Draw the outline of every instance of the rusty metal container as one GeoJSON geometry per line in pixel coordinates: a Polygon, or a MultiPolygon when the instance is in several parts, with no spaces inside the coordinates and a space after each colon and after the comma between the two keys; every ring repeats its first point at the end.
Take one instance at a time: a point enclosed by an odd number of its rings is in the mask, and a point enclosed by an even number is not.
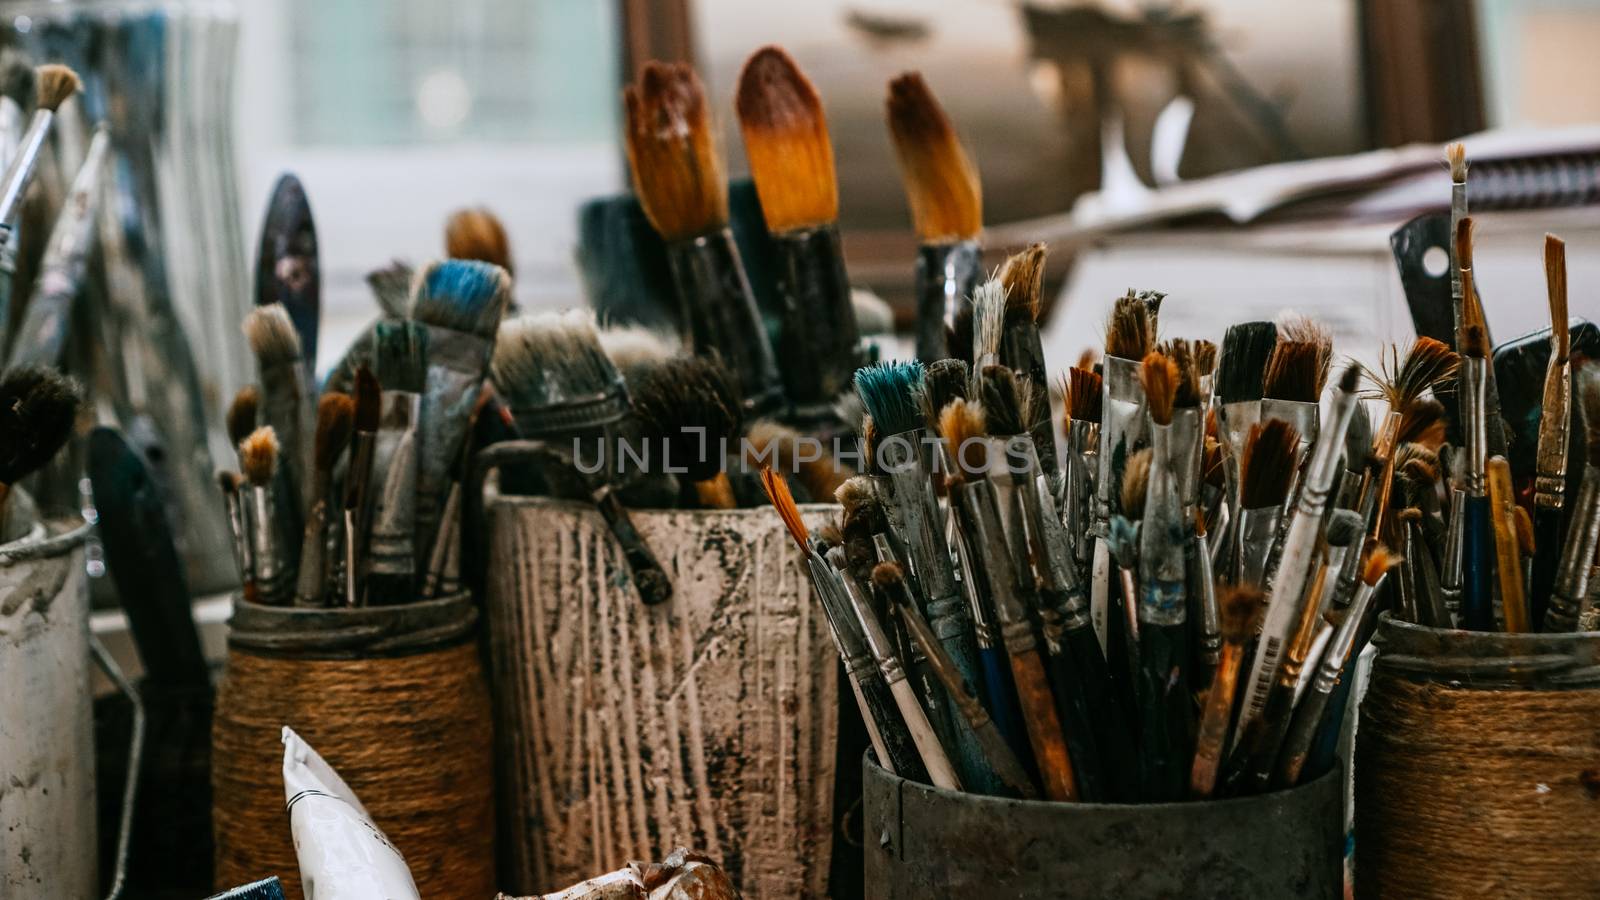
{"type": "Polygon", "coordinates": [[[994,898],[1078,897],[1147,900],[1334,900],[1343,896],[1341,774],[1338,768],[1303,786],[1259,796],[1178,804],[1115,805],[1013,800],[950,791],[901,779],[878,766],[869,755],[864,761],[865,896],[879,900],[960,896],[994,898]]]}
{"type": "Polygon", "coordinates": [[[37,529],[30,537],[0,546],[0,896],[12,900],[98,896],[99,881],[87,583],[83,547],[90,525],[37,529]]]}
{"type": "Polygon", "coordinates": [[[1357,897],[1455,898],[1468,896],[1570,898],[1600,897],[1600,876],[1590,839],[1600,801],[1600,633],[1510,634],[1434,629],[1384,617],[1374,637],[1377,651],[1355,738],[1355,881],[1357,897]]]}
{"type": "MultiPolygon", "coordinates": [[[[490,496],[486,504],[489,552],[487,599],[496,718],[502,890],[521,895],[549,892],[636,859],[658,859],[678,846],[694,846],[720,862],[747,899],[824,897],[830,862],[838,712],[837,657],[790,538],[775,513],[766,508],[729,511],[630,511],[633,522],[673,582],[672,599],[650,607],[641,602],[621,553],[600,515],[585,504],[531,497],[490,496]]],[[[802,512],[813,529],[838,513],[834,506],[804,506],[802,512]]]]}

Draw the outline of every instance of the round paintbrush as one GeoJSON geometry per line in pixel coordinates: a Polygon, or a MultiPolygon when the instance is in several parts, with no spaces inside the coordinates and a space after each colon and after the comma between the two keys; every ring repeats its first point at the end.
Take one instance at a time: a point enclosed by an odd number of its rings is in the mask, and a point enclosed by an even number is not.
{"type": "Polygon", "coordinates": [[[9,225],[15,221],[17,211],[35,170],[57,110],[83,86],[74,70],[64,65],[48,64],[35,69],[35,108],[26,131],[19,142],[17,153],[13,156],[0,181],[0,227],[6,227],[5,238],[10,241],[9,225]]]}

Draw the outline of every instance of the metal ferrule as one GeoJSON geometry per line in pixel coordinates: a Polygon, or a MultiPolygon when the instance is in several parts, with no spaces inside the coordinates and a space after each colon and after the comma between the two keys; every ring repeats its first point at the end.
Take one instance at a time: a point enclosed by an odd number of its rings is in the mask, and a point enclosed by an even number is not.
{"type": "Polygon", "coordinates": [[[1192,543],[1190,551],[1194,560],[1194,566],[1191,572],[1190,588],[1197,598],[1200,661],[1209,669],[1214,670],[1220,662],[1223,640],[1221,632],[1220,611],[1215,588],[1215,580],[1210,557],[1204,539],[1197,533],[1191,536],[1192,543]]]}
{"type": "MultiPolygon", "coordinates": [[[[891,685],[907,680],[907,673],[902,662],[895,653],[893,642],[870,606],[852,604],[853,614],[868,651],[876,662],[885,682],[891,685]]],[[[814,572],[820,567],[830,591],[838,591],[835,596],[842,594],[835,584],[835,577],[822,560],[818,559],[811,563],[814,572]]]]}
{"type": "Polygon", "coordinates": [[[976,641],[980,649],[997,647],[1000,641],[988,596],[989,586],[986,561],[975,536],[981,533],[981,524],[972,519],[973,506],[965,499],[965,495],[971,488],[966,482],[954,482],[949,487],[950,504],[958,525],[959,546],[965,562],[964,569],[972,586],[967,593],[968,611],[971,617],[976,641]]]}
{"type": "Polygon", "coordinates": [[[696,353],[703,355],[718,354],[737,380],[747,413],[755,416],[770,415],[783,405],[783,393],[775,358],[744,267],[730,228],[724,227],[714,232],[667,244],[666,253],[678,298],[680,332],[690,337],[696,353]]]}
{"type": "Polygon", "coordinates": [[[994,485],[1006,543],[1014,557],[1024,560],[1028,558],[1028,542],[1024,493],[1032,494],[1032,478],[1039,472],[1030,437],[1026,435],[992,436],[984,439],[986,467],[985,480],[994,485]]]}
{"type": "Polygon", "coordinates": [[[19,144],[17,152],[10,162],[0,183],[0,228],[5,229],[4,235],[9,239],[9,232],[27,187],[36,168],[54,116],[51,110],[39,109],[34,112],[19,144]]]}
{"type": "Polygon", "coordinates": [[[1462,551],[1465,516],[1465,491],[1459,487],[1451,488],[1451,498],[1444,553],[1443,570],[1441,574],[1441,587],[1448,593],[1453,591],[1458,602],[1463,577],[1462,551]]]}
{"type": "Polygon", "coordinates": [[[970,353],[970,347],[963,353],[955,353],[948,345],[948,330],[961,306],[977,287],[983,277],[980,250],[976,241],[964,240],[955,242],[919,245],[914,271],[917,303],[916,334],[917,359],[927,362],[970,353]]]}
{"type": "Polygon", "coordinates": [[[1570,435],[1571,387],[1571,362],[1559,363],[1553,352],[1545,378],[1536,456],[1536,469],[1534,502],[1537,507],[1558,510],[1562,508],[1566,483],[1570,435]]]}
{"type": "Polygon", "coordinates": [[[776,284],[783,318],[776,349],[776,359],[788,398],[797,405],[830,404],[838,394],[849,388],[859,361],[859,335],[837,226],[831,225],[772,235],[776,284]]]}
{"type": "Polygon", "coordinates": [[[529,440],[571,438],[579,440],[607,435],[610,428],[625,418],[632,411],[623,379],[619,378],[600,392],[578,397],[542,397],[535,403],[525,403],[521,397],[507,403],[522,437],[529,440]]]}
{"type": "Polygon", "coordinates": [[[985,479],[968,483],[960,498],[967,510],[965,521],[970,530],[969,538],[983,556],[983,564],[999,626],[1001,642],[1009,653],[1025,652],[1038,646],[1029,619],[1021,590],[1019,563],[1006,542],[999,497],[992,482],[985,479]]]}
{"type": "Polygon", "coordinates": [[[248,583],[254,579],[253,553],[250,542],[250,526],[247,520],[244,499],[240,492],[234,491],[225,497],[233,539],[236,561],[239,566],[243,582],[248,583]]]}
{"type": "Polygon", "coordinates": [[[876,669],[877,664],[867,644],[857,619],[851,608],[859,599],[851,587],[859,591],[859,586],[841,572],[828,564],[814,551],[806,553],[806,564],[837,649],[846,671],[851,677],[859,679],[862,673],[876,669]]]}
{"type": "MultiPolygon", "coordinates": [[[[1449,269],[1455,339],[1452,343],[1454,349],[1459,350],[1461,338],[1464,292],[1459,262],[1455,255],[1452,242],[1446,245],[1451,249],[1449,269]]],[[[1452,181],[1449,234],[1452,239],[1457,233],[1460,220],[1468,214],[1467,182],[1452,181]]]]}
{"type": "Polygon", "coordinates": [[[1179,625],[1186,621],[1186,588],[1187,574],[1185,544],[1189,529],[1184,518],[1174,471],[1170,466],[1174,441],[1173,426],[1151,423],[1150,430],[1152,457],[1144,513],[1139,532],[1139,552],[1138,571],[1141,590],[1138,600],[1138,615],[1141,625],[1179,625]]]}
{"type": "Polygon", "coordinates": [[[1200,500],[1202,459],[1205,430],[1205,417],[1201,407],[1175,408],[1170,428],[1171,432],[1166,455],[1168,467],[1175,478],[1179,502],[1187,515],[1187,520],[1192,522],[1193,512],[1200,500]]]}
{"type": "Polygon", "coordinates": [[[1141,362],[1109,356],[1103,362],[1103,384],[1104,396],[1098,471],[1096,482],[1095,537],[1105,538],[1109,533],[1109,518],[1116,509],[1116,488],[1120,483],[1126,461],[1143,437],[1145,400],[1139,380],[1141,362]]]}
{"type": "Polygon", "coordinates": [[[291,592],[290,573],[281,556],[281,545],[273,493],[269,486],[251,485],[251,532],[256,592],[261,603],[268,605],[281,605],[287,601],[291,592]]]}
{"type": "Polygon", "coordinates": [[[1077,605],[1082,606],[1081,614],[1087,616],[1087,608],[1083,588],[1072,553],[1072,545],[1068,530],[1057,513],[1049,491],[1049,478],[1040,472],[1033,480],[1034,491],[1023,493],[1024,508],[1027,514],[1032,549],[1041,582],[1048,589],[1069,594],[1077,598],[1077,605]]]}
{"type": "Polygon", "coordinates": [[[1583,480],[1575,497],[1566,539],[1542,628],[1546,632],[1563,632],[1576,630],[1589,589],[1589,574],[1600,538],[1600,467],[1586,466],[1583,480]]]}
{"type": "Polygon", "coordinates": [[[97,220],[110,140],[106,129],[96,131],[51,232],[31,297],[28,301],[8,364],[12,366],[31,364],[59,367],[70,325],[73,302],[82,290],[88,258],[96,240],[97,220]]]}
{"type": "Polygon", "coordinates": [[[880,445],[878,460],[884,475],[879,476],[889,489],[881,491],[890,528],[907,550],[916,573],[921,597],[926,598],[926,615],[941,632],[950,625],[961,626],[963,601],[948,547],[944,539],[944,516],[939,509],[929,472],[920,455],[927,434],[921,428],[885,439],[880,445]]]}
{"type": "Polygon", "coordinates": [[[1260,420],[1265,421],[1276,418],[1284,420],[1295,428],[1299,436],[1298,452],[1297,456],[1302,458],[1316,440],[1319,428],[1319,404],[1315,402],[1306,402],[1276,399],[1262,399],[1260,409],[1260,420]]]}
{"type": "Polygon", "coordinates": [[[1271,563],[1270,550],[1282,517],[1282,507],[1275,506],[1266,508],[1243,510],[1239,518],[1238,535],[1238,581],[1265,587],[1267,572],[1271,563]]]}
{"type": "Polygon", "coordinates": [[[1330,609],[1336,606],[1341,608],[1347,604],[1338,596],[1339,575],[1352,548],[1356,549],[1359,556],[1360,537],[1352,545],[1340,546],[1328,546],[1326,564],[1322,571],[1319,592],[1320,596],[1318,614],[1319,618],[1330,609]]]}
{"type": "Polygon", "coordinates": [[[1236,498],[1240,479],[1239,463],[1251,428],[1262,420],[1262,401],[1254,400],[1218,404],[1219,417],[1218,438],[1225,451],[1224,458],[1232,498],[1236,498]]]}
{"type": "Polygon", "coordinates": [[[383,484],[376,493],[368,542],[367,572],[373,576],[402,579],[411,579],[415,572],[414,526],[415,522],[416,428],[404,432],[394,451],[384,474],[383,484]]]}
{"type": "MultiPolygon", "coordinates": [[[[1038,327],[1032,319],[1027,317],[1015,318],[1009,317],[1001,336],[1001,358],[1005,364],[1027,379],[1037,391],[1046,392],[1049,384],[1043,347],[1038,327]]],[[[1029,426],[1037,452],[1040,469],[1053,477],[1060,471],[1054,426],[1054,420],[1046,399],[1044,416],[1029,426]]]]}
{"type": "Polygon", "coordinates": [[[1468,497],[1484,497],[1486,491],[1485,472],[1486,468],[1487,424],[1485,401],[1486,393],[1487,363],[1485,359],[1463,356],[1460,363],[1460,382],[1463,394],[1463,425],[1466,455],[1465,486],[1468,497]]]}
{"type": "Polygon", "coordinates": [[[1098,470],[1099,424],[1086,421],[1073,420],[1068,423],[1069,452],[1067,458],[1062,510],[1063,520],[1073,541],[1075,555],[1081,566],[1086,566],[1092,557],[1089,533],[1093,522],[1094,504],[1098,470]]]}

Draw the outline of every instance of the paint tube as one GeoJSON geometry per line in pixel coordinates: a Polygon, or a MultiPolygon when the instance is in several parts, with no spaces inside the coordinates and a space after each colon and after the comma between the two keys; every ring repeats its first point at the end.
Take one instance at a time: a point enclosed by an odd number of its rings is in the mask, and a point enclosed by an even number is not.
{"type": "Polygon", "coordinates": [[[287,725],[281,730],[284,749],[283,773],[286,802],[306,900],[368,900],[373,897],[388,900],[421,900],[403,855],[389,841],[345,782],[320,756],[287,725]]]}
{"type": "Polygon", "coordinates": [[[208,900],[286,900],[279,877],[273,876],[262,880],[237,887],[225,892],[213,896],[208,900]]]}

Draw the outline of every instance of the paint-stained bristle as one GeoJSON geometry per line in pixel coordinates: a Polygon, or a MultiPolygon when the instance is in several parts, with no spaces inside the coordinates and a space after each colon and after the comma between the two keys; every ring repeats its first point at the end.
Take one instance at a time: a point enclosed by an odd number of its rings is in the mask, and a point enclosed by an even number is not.
{"type": "Polygon", "coordinates": [[[1295,470],[1295,460],[1298,449],[1299,434],[1293,426],[1281,419],[1271,419],[1252,426],[1241,459],[1241,509],[1257,509],[1282,505],[1286,499],[1295,470]]]}
{"type": "Polygon", "coordinates": [[[394,322],[378,322],[375,326],[373,350],[374,369],[381,387],[388,390],[421,394],[425,391],[428,332],[420,323],[410,320],[394,322]]]}
{"type": "Polygon", "coordinates": [[[1221,622],[1223,638],[1229,644],[1242,645],[1254,637],[1257,620],[1265,606],[1266,594],[1260,587],[1249,584],[1230,584],[1220,587],[1218,599],[1221,611],[1221,622]]]}
{"type": "Polygon", "coordinates": [[[259,389],[253,385],[247,385],[237,392],[226,413],[226,428],[231,443],[236,446],[244,440],[256,427],[259,398],[259,389]]]}
{"type": "Polygon", "coordinates": [[[899,434],[918,428],[923,422],[918,398],[924,383],[924,368],[921,361],[886,361],[858,369],[854,377],[855,387],[867,410],[885,436],[899,434]]]}
{"type": "Polygon", "coordinates": [[[279,442],[274,429],[269,425],[254,430],[239,446],[239,453],[243,475],[253,486],[264,486],[270,483],[277,468],[280,449],[279,442]]]}
{"type": "Polygon", "coordinates": [[[1224,403],[1253,401],[1262,399],[1266,365],[1274,351],[1278,338],[1275,324],[1268,321],[1254,321],[1229,326],[1224,335],[1216,387],[1217,397],[1224,403]]]}
{"type": "Polygon", "coordinates": [[[1044,243],[1034,243],[1024,250],[1009,257],[1002,266],[1000,277],[1005,294],[1008,319],[1036,321],[1042,308],[1042,296],[1047,248],[1044,243]]]}
{"type": "Polygon", "coordinates": [[[448,258],[480,261],[496,265],[510,273],[514,273],[510,242],[505,229],[499,218],[485,207],[460,210],[451,215],[446,224],[445,235],[446,254],[448,258]]]}
{"type": "Polygon", "coordinates": [[[975,239],[982,227],[981,181],[977,170],[966,153],[948,117],[918,72],[909,72],[896,78],[889,83],[886,105],[888,125],[911,208],[914,226],[921,241],[927,244],[975,239]]]}
{"type": "Polygon", "coordinates": [[[1531,557],[1535,555],[1536,549],[1536,541],[1531,516],[1523,506],[1513,506],[1514,528],[1520,552],[1524,557],[1531,557]]]}
{"type": "Polygon", "coordinates": [[[1155,330],[1149,306],[1136,293],[1131,290],[1115,302],[1106,327],[1105,351],[1107,355],[1123,359],[1140,360],[1154,348],[1155,330]]]}
{"type": "Polygon", "coordinates": [[[1442,403],[1431,397],[1423,397],[1412,402],[1404,408],[1396,441],[1403,443],[1414,443],[1436,451],[1445,440],[1447,411],[1442,403]]]}
{"type": "Polygon", "coordinates": [[[1552,234],[1546,234],[1544,242],[1544,264],[1552,331],[1552,353],[1557,364],[1566,363],[1570,354],[1570,341],[1568,323],[1567,275],[1564,241],[1552,234]]]}
{"type": "Polygon", "coordinates": [[[1171,425],[1175,396],[1180,375],[1178,365],[1169,357],[1157,352],[1151,352],[1143,358],[1139,377],[1147,400],[1147,407],[1152,420],[1158,425],[1171,425]]]}
{"type": "Polygon", "coordinates": [[[689,481],[700,482],[715,477],[722,468],[724,443],[731,445],[737,437],[742,421],[740,402],[727,369],[717,361],[698,357],[682,356],[644,374],[633,391],[634,405],[647,439],[664,444],[671,464],[686,468],[689,481]]]}
{"type": "Polygon", "coordinates": [[[1022,433],[1026,428],[1023,391],[1014,372],[1006,366],[996,364],[984,366],[979,374],[978,397],[983,408],[989,433],[996,436],[1009,436],[1022,433]]]}
{"type": "Polygon", "coordinates": [[[1180,408],[1192,408],[1199,405],[1201,399],[1200,370],[1193,346],[1190,341],[1180,337],[1161,343],[1158,350],[1177,366],[1177,379],[1175,384],[1174,405],[1180,408]]]}
{"type": "Polygon", "coordinates": [[[972,310],[972,351],[974,365],[979,364],[984,360],[997,360],[1004,330],[1006,310],[1006,298],[1004,285],[996,278],[982,283],[974,292],[970,306],[972,310]]]}
{"type": "Polygon", "coordinates": [[[1102,419],[1103,395],[1103,378],[1091,369],[1075,366],[1069,370],[1068,387],[1066,393],[1068,413],[1072,420],[1100,423],[1102,419]]]}
{"type": "Polygon", "coordinates": [[[82,390],[76,381],[54,370],[40,366],[24,366],[5,371],[0,377],[0,483],[10,485],[46,464],[70,437],[82,399],[82,390]]]}
{"type": "Polygon", "coordinates": [[[872,583],[880,589],[888,591],[897,591],[904,583],[904,569],[897,563],[890,561],[876,565],[872,572],[872,583]]]}
{"type": "Polygon", "coordinates": [[[615,388],[619,375],[611,360],[601,348],[592,313],[584,309],[526,314],[506,320],[499,329],[491,365],[494,384],[514,410],[537,408],[591,398],[615,388]]]}
{"type": "Polygon", "coordinates": [[[658,364],[672,357],[681,350],[681,344],[676,338],[640,325],[632,324],[620,324],[600,328],[597,333],[600,346],[626,380],[632,380],[634,370],[658,364]]]}
{"type": "Polygon", "coordinates": [[[647,62],[636,83],[624,89],[628,157],[631,163],[636,191],[647,218],[668,242],[691,238],[725,226],[728,220],[728,197],[723,165],[714,140],[703,85],[692,67],[684,63],[647,62]]]}
{"type": "Polygon", "coordinates": [[[1467,162],[1464,144],[1460,142],[1453,142],[1447,145],[1445,152],[1446,159],[1452,181],[1456,183],[1465,183],[1467,176],[1467,162]]]}
{"type": "Polygon", "coordinates": [[[506,271],[495,265],[473,260],[446,260],[431,263],[416,280],[411,305],[412,316],[427,325],[487,337],[493,337],[511,297],[511,279],[506,271]]]}
{"type": "Polygon", "coordinates": [[[1317,402],[1320,396],[1323,372],[1319,371],[1321,348],[1313,342],[1281,341],[1276,345],[1268,362],[1263,383],[1263,398],[1303,402],[1317,402]]]}
{"type": "Polygon", "coordinates": [[[954,481],[962,481],[967,473],[977,473],[985,470],[985,450],[979,438],[986,436],[988,429],[985,412],[981,405],[959,398],[950,403],[941,411],[939,419],[939,432],[946,443],[951,459],[956,463],[949,474],[954,481]]]}
{"type": "Polygon", "coordinates": [[[357,368],[354,380],[354,427],[359,431],[371,433],[378,431],[381,415],[381,386],[376,376],[367,366],[362,365],[357,368]]]}
{"type": "Polygon", "coordinates": [[[1134,453],[1128,458],[1120,490],[1121,514],[1132,520],[1139,520],[1143,514],[1153,456],[1152,450],[1147,447],[1134,453]]]}
{"type": "Polygon", "coordinates": [[[735,102],[750,171],[769,231],[780,234],[833,223],[838,219],[838,194],[832,147],[821,101],[814,87],[784,49],[769,45],[758,50],[747,60],[740,75],[735,102]]]}
{"type": "Polygon", "coordinates": [[[415,272],[409,263],[396,259],[385,266],[368,272],[365,279],[384,315],[392,319],[401,319],[408,315],[415,272]]]}
{"type": "Polygon", "coordinates": [[[0,93],[26,112],[31,104],[36,101],[36,77],[34,68],[28,63],[24,55],[15,48],[8,47],[0,51],[0,93]]]}
{"type": "Polygon", "coordinates": [[[1208,340],[1201,339],[1194,342],[1194,355],[1198,372],[1201,377],[1215,374],[1218,360],[1218,348],[1216,343],[1208,340]]]}
{"type": "Polygon", "coordinates": [[[315,467],[318,471],[331,472],[339,456],[349,444],[355,420],[356,404],[352,397],[344,393],[330,392],[322,395],[318,402],[316,428],[314,443],[315,467]]]}
{"type": "Polygon", "coordinates": [[[278,303],[254,308],[244,319],[243,330],[248,342],[262,367],[291,363],[298,364],[302,353],[300,338],[285,307],[278,303]]]}
{"type": "Polygon", "coordinates": [[[780,475],[769,468],[763,468],[760,475],[762,484],[769,499],[791,536],[804,554],[810,551],[809,533],[786,482],[780,475]]]}
{"type": "Polygon", "coordinates": [[[969,367],[962,360],[946,358],[929,363],[926,368],[921,399],[924,417],[930,427],[937,428],[938,414],[954,399],[966,399],[969,395],[969,367]]]}
{"type": "Polygon", "coordinates": [[[38,67],[35,71],[36,95],[36,104],[38,108],[54,112],[63,103],[81,89],[82,83],[77,73],[65,65],[47,64],[38,67]]]}
{"type": "Polygon", "coordinates": [[[1363,563],[1361,576],[1364,583],[1370,586],[1375,586],[1383,576],[1402,561],[1400,556],[1394,553],[1382,544],[1376,544],[1363,563]]]}
{"type": "Polygon", "coordinates": [[[1349,546],[1361,538],[1364,532],[1364,521],[1359,513],[1346,509],[1335,509],[1331,515],[1327,526],[1326,539],[1329,546],[1340,547],[1349,546]]]}

